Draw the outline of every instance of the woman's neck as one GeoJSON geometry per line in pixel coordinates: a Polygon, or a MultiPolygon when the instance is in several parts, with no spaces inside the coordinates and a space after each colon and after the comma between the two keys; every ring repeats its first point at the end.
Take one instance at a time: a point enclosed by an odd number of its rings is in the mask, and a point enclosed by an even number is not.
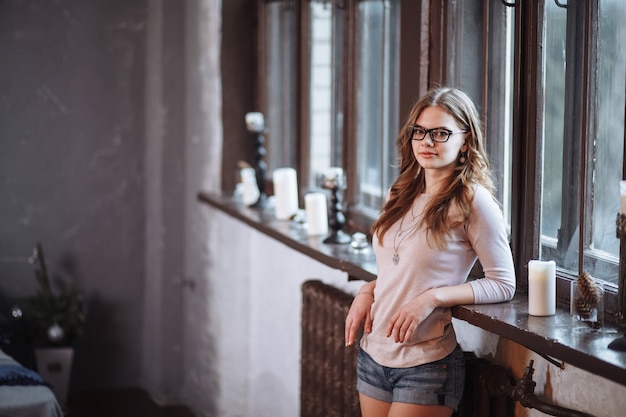
{"type": "Polygon", "coordinates": [[[424,179],[425,179],[425,187],[424,194],[435,194],[439,193],[441,189],[445,186],[450,175],[451,174],[439,172],[432,172],[426,171],[424,179]]]}

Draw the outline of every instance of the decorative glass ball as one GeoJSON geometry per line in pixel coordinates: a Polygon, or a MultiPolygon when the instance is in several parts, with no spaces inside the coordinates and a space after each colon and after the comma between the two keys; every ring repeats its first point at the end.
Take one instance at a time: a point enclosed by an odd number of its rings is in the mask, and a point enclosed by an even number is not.
{"type": "Polygon", "coordinates": [[[61,341],[64,337],[64,330],[59,324],[55,323],[49,327],[47,332],[49,340],[56,343],[57,342],[61,341]]]}
{"type": "Polygon", "coordinates": [[[11,309],[11,317],[15,319],[19,319],[22,318],[23,314],[23,312],[19,306],[20,305],[14,305],[11,309]]]}

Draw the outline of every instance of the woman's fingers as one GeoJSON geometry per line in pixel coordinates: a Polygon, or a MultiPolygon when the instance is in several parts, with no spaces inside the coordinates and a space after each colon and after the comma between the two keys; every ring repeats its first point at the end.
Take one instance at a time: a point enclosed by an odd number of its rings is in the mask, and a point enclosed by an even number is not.
{"type": "Polygon", "coordinates": [[[346,321],[345,332],[345,336],[346,346],[351,346],[354,342],[355,334],[355,330],[354,321],[349,315],[346,321]]]}
{"type": "Polygon", "coordinates": [[[417,324],[416,318],[410,315],[403,314],[397,313],[392,319],[388,328],[387,333],[387,337],[393,337],[393,340],[397,343],[403,343],[409,340],[413,334],[417,324]]]}
{"type": "Polygon", "coordinates": [[[345,321],[345,338],[346,346],[352,345],[355,341],[356,336],[362,323],[363,323],[365,332],[367,333],[371,332],[372,327],[371,310],[371,305],[373,301],[373,298],[370,294],[369,297],[365,297],[355,298],[351,306],[345,321]]]}
{"type": "Polygon", "coordinates": [[[367,333],[371,333],[372,329],[372,321],[370,313],[370,312],[369,308],[366,312],[366,314],[364,326],[364,332],[367,333]]]}
{"type": "Polygon", "coordinates": [[[387,330],[387,337],[392,337],[395,342],[399,342],[401,327],[404,321],[404,316],[400,313],[396,313],[391,320],[387,330]]]}
{"type": "Polygon", "coordinates": [[[369,312],[361,313],[357,314],[351,310],[348,315],[346,319],[345,330],[345,336],[346,346],[350,346],[354,343],[359,327],[365,318],[365,325],[367,326],[369,320],[369,312]]]}

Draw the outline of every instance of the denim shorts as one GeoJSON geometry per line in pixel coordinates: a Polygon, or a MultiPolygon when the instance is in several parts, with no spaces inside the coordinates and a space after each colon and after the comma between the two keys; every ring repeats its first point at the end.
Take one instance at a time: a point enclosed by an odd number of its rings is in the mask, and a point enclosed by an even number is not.
{"type": "Polygon", "coordinates": [[[379,365],[363,350],[359,349],[357,364],[357,389],[361,394],[385,402],[398,402],[422,405],[447,406],[456,411],[463,393],[465,378],[465,358],[461,348],[457,345],[456,349],[446,357],[438,361],[407,368],[391,368],[379,365]]]}

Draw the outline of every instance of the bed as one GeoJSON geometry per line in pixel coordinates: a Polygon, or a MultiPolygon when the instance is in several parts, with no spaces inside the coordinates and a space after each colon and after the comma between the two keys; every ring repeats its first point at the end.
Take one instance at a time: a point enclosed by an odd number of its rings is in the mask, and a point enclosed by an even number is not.
{"type": "Polygon", "coordinates": [[[22,366],[4,351],[0,350],[0,417],[63,417],[63,412],[51,389],[36,372],[22,366]]]}

